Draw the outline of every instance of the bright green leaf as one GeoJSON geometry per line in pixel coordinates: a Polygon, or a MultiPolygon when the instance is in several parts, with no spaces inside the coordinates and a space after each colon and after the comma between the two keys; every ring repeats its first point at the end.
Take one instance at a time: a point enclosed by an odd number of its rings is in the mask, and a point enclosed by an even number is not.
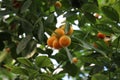
{"type": "Polygon", "coordinates": [[[36,57],[35,62],[37,66],[41,68],[42,67],[49,67],[53,68],[53,64],[52,64],[50,59],[46,56],[38,56],[40,57],[36,57]]]}
{"type": "Polygon", "coordinates": [[[12,67],[12,72],[16,74],[25,75],[27,76],[28,75],[28,71],[26,69],[18,67],[14,67],[13,69],[12,67]]]}
{"type": "Polygon", "coordinates": [[[18,60],[18,61],[23,64],[30,67],[33,67],[33,64],[27,59],[23,57],[20,57],[16,59],[18,60]]]}

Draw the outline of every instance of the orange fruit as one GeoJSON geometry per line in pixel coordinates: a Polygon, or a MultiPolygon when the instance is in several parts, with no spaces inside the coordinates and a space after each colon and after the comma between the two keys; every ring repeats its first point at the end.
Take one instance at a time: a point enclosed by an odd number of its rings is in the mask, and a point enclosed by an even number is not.
{"type": "Polygon", "coordinates": [[[93,15],[95,18],[99,18],[100,15],[98,13],[94,13],[93,15]]]}
{"type": "Polygon", "coordinates": [[[6,50],[9,54],[10,51],[10,48],[6,48],[6,50]]]}
{"type": "Polygon", "coordinates": [[[66,47],[70,45],[71,43],[71,38],[69,36],[65,35],[64,35],[62,36],[61,36],[59,40],[59,44],[63,47],[66,47]]]}
{"type": "MultiPolygon", "coordinates": [[[[71,35],[73,32],[74,31],[72,26],[70,26],[70,28],[68,32],[67,31],[66,35],[71,35]]],[[[65,31],[65,25],[61,25],[63,26],[59,27],[65,31]]]]}
{"type": "Polygon", "coordinates": [[[52,36],[48,38],[47,41],[47,45],[51,47],[53,47],[53,41],[58,38],[54,37],[56,36],[52,36]]]}
{"type": "Polygon", "coordinates": [[[98,45],[95,43],[93,43],[93,47],[98,48],[98,45]]]}
{"type": "Polygon", "coordinates": [[[75,57],[73,57],[72,60],[73,63],[77,63],[78,61],[79,60],[75,57]]]}
{"type": "Polygon", "coordinates": [[[14,8],[19,9],[22,5],[21,6],[21,1],[13,0],[13,4],[12,2],[14,8]]]}
{"type": "Polygon", "coordinates": [[[105,36],[104,41],[106,44],[107,45],[109,46],[109,41],[110,43],[111,39],[112,38],[106,37],[105,36]]]}
{"type": "Polygon", "coordinates": [[[55,7],[60,8],[62,7],[62,5],[60,1],[56,1],[55,3],[55,7]]]}
{"type": "Polygon", "coordinates": [[[97,37],[101,39],[103,39],[107,36],[106,35],[100,32],[98,32],[97,37]]]}
{"type": "Polygon", "coordinates": [[[53,48],[58,49],[62,48],[63,47],[59,44],[59,40],[57,39],[56,38],[53,42],[53,48]]]}
{"type": "Polygon", "coordinates": [[[65,34],[65,31],[63,29],[57,28],[59,29],[56,29],[52,35],[53,36],[55,36],[59,38],[60,37],[65,34]]]}

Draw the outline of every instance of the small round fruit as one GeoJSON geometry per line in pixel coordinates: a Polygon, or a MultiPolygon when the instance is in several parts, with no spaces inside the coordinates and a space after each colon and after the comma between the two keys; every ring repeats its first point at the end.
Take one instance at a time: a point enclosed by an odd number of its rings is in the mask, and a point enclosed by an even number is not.
{"type": "Polygon", "coordinates": [[[111,39],[112,38],[106,37],[105,36],[104,41],[106,44],[107,45],[109,46],[109,41],[110,43],[111,39]]]}
{"type": "Polygon", "coordinates": [[[93,47],[98,48],[98,45],[95,43],[93,43],[93,47]]]}
{"type": "Polygon", "coordinates": [[[60,8],[62,7],[62,5],[60,1],[56,1],[55,3],[55,7],[60,8]]]}
{"type": "Polygon", "coordinates": [[[66,47],[70,45],[71,43],[71,38],[69,36],[65,35],[64,35],[62,36],[61,36],[59,40],[59,44],[63,47],[66,47]]]}
{"type": "Polygon", "coordinates": [[[13,0],[13,7],[17,9],[21,7],[21,2],[16,0],[13,0]]]}
{"type": "Polygon", "coordinates": [[[77,63],[78,61],[79,60],[75,57],[72,58],[72,63],[77,63]]]}
{"type": "Polygon", "coordinates": [[[54,37],[56,36],[52,36],[48,38],[47,41],[47,45],[51,47],[53,47],[53,41],[58,38],[54,37]]]}
{"type": "Polygon", "coordinates": [[[98,13],[94,13],[93,15],[95,18],[99,18],[100,15],[98,13]]]}
{"type": "Polygon", "coordinates": [[[59,40],[57,39],[56,38],[53,42],[53,48],[58,49],[62,48],[63,47],[59,44],[59,40]]]}
{"type": "Polygon", "coordinates": [[[56,29],[52,35],[53,36],[55,36],[59,38],[60,37],[65,34],[65,31],[63,29],[57,28],[59,29],[56,29]]]}
{"type": "Polygon", "coordinates": [[[98,32],[97,37],[101,39],[103,39],[107,36],[106,35],[100,32],[98,32]]]}
{"type": "MultiPolygon", "coordinates": [[[[68,32],[67,31],[66,35],[72,35],[73,31],[74,31],[72,26],[70,26],[70,28],[68,32]]],[[[61,25],[63,26],[59,27],[65,31],[65,25],[61,25]]]]}
{"type": "Polygon", "coordinates": [[[9,53],[10,52],[10,48],[6,48],[7,53],[9,53]]]}

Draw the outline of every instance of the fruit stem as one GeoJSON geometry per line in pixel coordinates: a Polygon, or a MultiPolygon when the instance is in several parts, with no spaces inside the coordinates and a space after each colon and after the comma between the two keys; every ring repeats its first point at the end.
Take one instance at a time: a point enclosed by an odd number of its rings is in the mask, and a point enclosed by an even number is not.
{"type": "Polygon", "coordinates": [[[72,56],[68,48],[67,47],[63,48],[66,50],[67,54],[68,57],[70,62],[72,63],[72,56]]]}

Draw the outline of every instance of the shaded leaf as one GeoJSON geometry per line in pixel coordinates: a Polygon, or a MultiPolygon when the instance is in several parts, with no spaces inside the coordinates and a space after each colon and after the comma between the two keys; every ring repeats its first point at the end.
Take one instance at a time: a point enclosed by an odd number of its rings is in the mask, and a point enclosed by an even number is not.
{"type": "Polygon", "coordinates": [[[109,18],[112,20],[117,21],[118,23],[119,19],[119,15],[115,9],[109,6],[103,6],[102,9],[103,13],[109,18]]]}
{"type": "Polygon", "coordinates": [[[55,17],[54,14],[50,14],[47,19],[46,22],[51,23],[53,23],[55,17]]]}
{"type": "Polygon", "coordinates": [[[97,6],[97,5],[90,3],[86,3],[88,4],[84,4],[82,7],[82,11],[83,10],[86,12],[99,12],[99,10],[97,6]]]}
{"type": "Polygon", "coordinates": [[[32,2],[32,0],[26,0],[23,5],[21,9],[21,13],[25,12],[30,6],[32,2]]]}
{"type": "Polygon", "coordinates": [[[23,38],[19,44],[18,44],[17,48],[16,52],[17,50],[17,54],[20,54],[26,47],[28,43],[31,39],[31,36],[30,35],[26,36],[24,39],[23,38]]]}
{"type": "Polygon", "coordinates": [[[65,66],[63,66],[64,71],[68,73],[68,74],[72,76],[76,76],[76,75],[78,72],[78,67],[74,64],[69,63],[71,62],[67,62],[65,66]]]}
{"type": "Polygon", "coordinates": [[[93,75],[91,80],[109,80],[107,76],[100,74],[97,74],[93,75]]]}

